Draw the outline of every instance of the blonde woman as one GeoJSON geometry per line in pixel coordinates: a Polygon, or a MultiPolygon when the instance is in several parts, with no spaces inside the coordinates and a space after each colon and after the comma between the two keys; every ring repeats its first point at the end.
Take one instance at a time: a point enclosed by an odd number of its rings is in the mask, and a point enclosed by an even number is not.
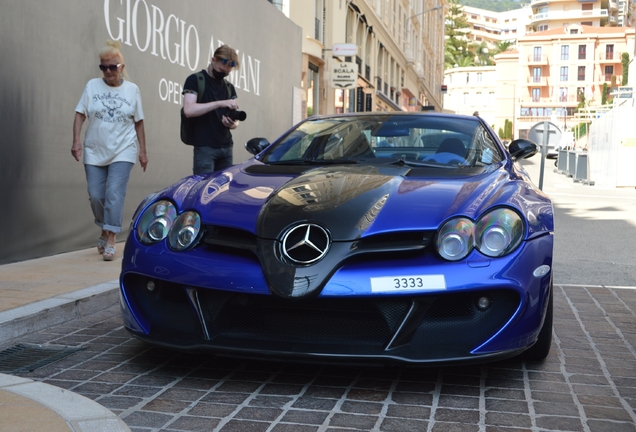
{"type": "Polygon", "coordinates": [[[120,41],[107,41],[105,46],[99,51],[99,67],[103,74],[101,78],[90,79],[76,108],[73,129],[73,143],[71,151],[74,158],[79,162],[82,155],[87,179],[89,199],[95,222],[102,229],[96,247],[106,261],[112,261],[115,256],[116,234],[122,231],[122,221],[125,196],[130,173],[137,159],[145,172],[148,162],[146,147],[142,105],[139,88],[133,83],[127,80],[124,59],[120,51],[121,45],[120,41]],[[88,122],[83,145],[81,141],[81,129],[86,119],[88,122]]]}

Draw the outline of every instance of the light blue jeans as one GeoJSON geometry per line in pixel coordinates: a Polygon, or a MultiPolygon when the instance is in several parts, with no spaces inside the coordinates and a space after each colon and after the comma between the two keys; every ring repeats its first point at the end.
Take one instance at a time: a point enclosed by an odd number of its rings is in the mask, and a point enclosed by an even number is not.
{"type": "Polygon", "coordinates": [[[204,174],[216,171],[224,170],[233,164],[233,151],[232,147],[220,148],[213,148],[204,146],[200,147],[195,146],[193,149],[193,174],[204,174]]]}
{"type": "Polygon", "coordinates": [[[105,166],[84,165],[87,179],[89,199],[95,222],[102,230],[118,233],[122,231],[122,223],[125,195],[130,173],[134,164],[129,162],[116,162],[105,166]]]}

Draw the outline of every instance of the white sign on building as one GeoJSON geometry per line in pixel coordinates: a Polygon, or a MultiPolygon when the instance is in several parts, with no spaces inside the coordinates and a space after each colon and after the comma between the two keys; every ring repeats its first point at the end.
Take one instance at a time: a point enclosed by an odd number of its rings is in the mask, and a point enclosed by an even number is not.
{"type": "Polygon", "coordinates": [[[331,71],[331,86],[340,89],[356,88],[358,73],[358,65],[354,62],[336,62],[331,71]]]}

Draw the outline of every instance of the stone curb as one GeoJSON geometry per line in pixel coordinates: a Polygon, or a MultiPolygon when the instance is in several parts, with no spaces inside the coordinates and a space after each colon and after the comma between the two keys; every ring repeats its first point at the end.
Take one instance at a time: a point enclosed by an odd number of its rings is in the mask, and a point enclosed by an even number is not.
{"type": "Polygon", "coordinates": [[[118,279],[67,293],[19,307],[0,312],[0,341],[6,342],[34,332],[88,315],[107,308],[118,302],[118,279]]]}
{"type": "MultiPolygon", "coordinates": [[[[71,431],[82,432],[130,432],[128,426],[112,412],[90,399],[67,390],[47,384],[9,375],[0,374],[0,390],[15,395],[15,404],[20,404],[20,397],[24,397],[41,405],[46,409],[51,410],[65,421],[71,431]]],[[[34,408],[34,415],[38,415],[39,410],[34,408]]],[[[13,403],[9,401],[9,406],[13,403]]]]}

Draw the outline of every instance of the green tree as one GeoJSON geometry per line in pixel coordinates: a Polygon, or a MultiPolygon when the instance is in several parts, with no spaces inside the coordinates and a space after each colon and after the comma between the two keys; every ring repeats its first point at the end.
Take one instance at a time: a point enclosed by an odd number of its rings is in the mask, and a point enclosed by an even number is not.
{"type": "Polygon", "coordinates": [[[623,53],[622,54],[621,60],[622,66],[622,84],[623,86],[628,85],[628,79],[629,61],[630,63],[629,54],[625,52],[623,53]]]}
{"type": "Polygon", "coordinates": [[[501,41],[497,43],[495,47],[492,51],[492,56],[507,51],[515,46],[516,46],[516,41],[508,40],[510,41],[501,41]]]}
{"type": "Polygon", "coordinates": [[[462,7],[457,0],[450,0],[448,10],[445,21],[445,68],[468,66],[474,66],[474,54],[470,50],[465,35],[470,29],[468,22],[462,7]],[[472,61],[466,61],[467,57],[472,61]]]}
{"type": "Polygon", "coordinates": [[[496,12],[503,12],[518,9],[524,5],[524,1],[508,0],[461,0],[462,5],[474,7],[491,11],[496,12]]]}
{"type": "Polygon", "coordinates": [[[513,128],[512,121],[506,119],[504,123],[504,138],[506,139],[510,139],[510,141],[513,137],[513,128]]]}
{"type": "Polygon", "coordinates": [[[579,102],[578,101],[576,112],[578,112],[583,108],[587,107],[587,102],[584,91],[583,91],[579,89],[577,91],[577,98],[579,102]]]}
{"type": "Polygon", "coordinates": [[[608,100],[608,86],[606,82],[604,82],[602,88],[602,98],[601,102],[603,106],[604,105],[607,104],[608,100]]]}
{"type": "Polygon", "coordinates": [[[486,42],[482,42],[480,43],[476,43],[470,44],[468,48],[474,57],[474,64],[480,66],[491,65],[495,64],[492,58],[492,54],[489,50],[486,42]]]}

